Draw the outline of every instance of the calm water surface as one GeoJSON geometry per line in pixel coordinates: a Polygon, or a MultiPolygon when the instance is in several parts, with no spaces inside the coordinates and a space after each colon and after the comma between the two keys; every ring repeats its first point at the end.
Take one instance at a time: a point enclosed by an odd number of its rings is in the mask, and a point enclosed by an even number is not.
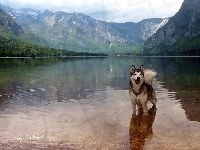
{"type": "Polygon", "coordinates": [[[57,149],[92,150],[96,149],[100,150],[104,149],[115,150],[142,149],[149,150],[188,149],[195,150],[200,149],[200,58],[156,57],[145,57],[137,58],[125,57],[123,58],[118,57],[114,58],[63,58],[29,59],[0,59],[0,149],[57,149]],[[153,108],[149,103],[149,113],[147,117],[139,114],[133,116],[129,99],[128,88],[130,66],[133,64],[138,67],[142,64],[147,68],[153,69],[158,73],[156,78],[153,83],[156,93],[158,101],[157,108],[153,108]]]}

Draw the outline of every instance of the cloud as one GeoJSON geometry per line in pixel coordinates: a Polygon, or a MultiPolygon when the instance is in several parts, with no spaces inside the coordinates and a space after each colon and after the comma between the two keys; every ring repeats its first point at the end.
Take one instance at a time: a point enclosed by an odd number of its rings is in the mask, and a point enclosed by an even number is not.
{"type": "Polygon", "coordinates": [[[173,16],[179,9],[183,1],[183,0],[142,0],[106,0],[0,0],[0,3],[7,5],[14,8],[22,8],[27,7],[42,10],[48,9],[54,11],[61,11],[70,12],[68,13],[74,12],[83,13],[92,17],[99,20],[111,21],[120,22],[137,22],[147,18],[165,18],[173,16]]]}

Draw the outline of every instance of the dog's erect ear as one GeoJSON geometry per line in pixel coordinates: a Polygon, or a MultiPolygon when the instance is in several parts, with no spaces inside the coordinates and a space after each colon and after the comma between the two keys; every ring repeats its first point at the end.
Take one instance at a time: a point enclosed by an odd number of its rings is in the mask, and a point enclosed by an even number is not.
{"type": "Polygon", "coordinates": [[[143,72],[144,70],[144,66],[142,64],[140,68],[143,72]]]}
{"type": "Polygon", "coordinates": [[[130,71],[130,75],[132,76],[134,74],[135,70],[136,69],[134,65],[132,65],[130,71]]]}
{"type": "Polygon", "coordinates": [[[134,65],[131,66],[131,67],[134,71],[136,69],[134,65]]]}
{"type": "Polygon", "coordinates": [[[144,66],[142,64],[140,68],[142,74],[143,74],[144,77],[144,66]]]}

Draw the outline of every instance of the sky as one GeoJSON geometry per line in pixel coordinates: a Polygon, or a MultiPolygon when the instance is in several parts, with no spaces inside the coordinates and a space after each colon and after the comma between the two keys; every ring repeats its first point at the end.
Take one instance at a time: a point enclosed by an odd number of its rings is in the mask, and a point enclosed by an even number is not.
{"type": "Polygon", "coordinates": [[[48,9],[54,12],[57,11],[63,11],[69,13],[75,12],[79,13],[83,13],[98,20],[106,21],[110,22],[110,21],[122,23],[125,22],[138,22],[144,19],[153,18],[166,18],[171,17],[177,13],[181,6],[184,0],[108,0],[54,0],[0,0],[0,3],[11,7],[16,9],[25,8],[32,8],[38,10],[44,11],[44,10],[48,9]]]}

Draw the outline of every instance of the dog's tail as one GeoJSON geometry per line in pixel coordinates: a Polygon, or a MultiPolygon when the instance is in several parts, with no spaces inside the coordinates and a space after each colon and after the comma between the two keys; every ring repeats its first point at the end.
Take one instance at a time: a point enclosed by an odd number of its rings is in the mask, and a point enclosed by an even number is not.
{"type": "Polygon", "coordinates": [[[145,70],[144,71],[144,76],[145,82],[151,85],[152,85],[152,82],[155,77],[157,74],[156,72],[152,70],[147,69],[145,70]]]}

